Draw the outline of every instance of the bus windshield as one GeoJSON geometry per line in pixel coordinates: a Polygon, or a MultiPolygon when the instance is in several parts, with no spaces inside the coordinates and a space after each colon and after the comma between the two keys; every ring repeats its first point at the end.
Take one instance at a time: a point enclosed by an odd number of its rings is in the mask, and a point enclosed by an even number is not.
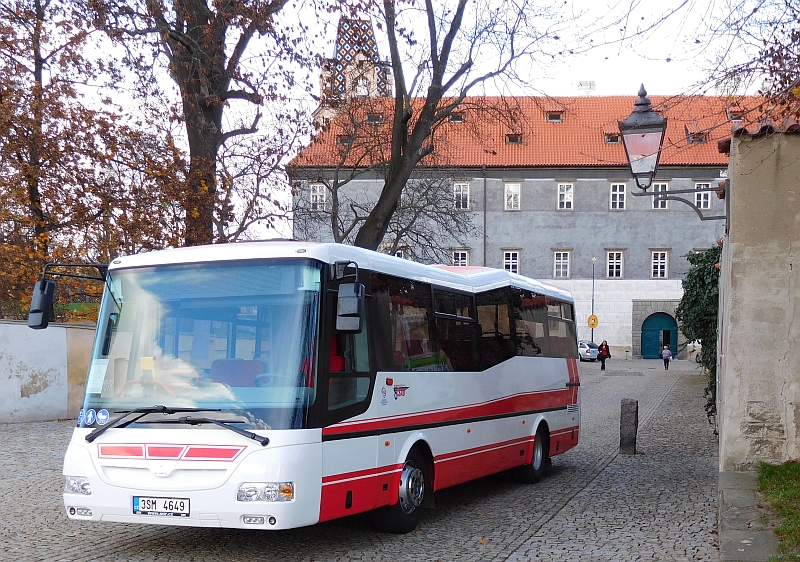
{"type": "MultiPolygon", "coordinates": [[[[85,399],[79,427],[101,427],[120,413],[142,407],[194,408],[212,411],[202,413],[244,429],[293,429],[305,427],[308,408],[316,398],[315,354],[320,312],[321,264],[312,261],[286,259],[162,266],[110,271],[98,322],[98,331],[86,385],[85,399]]],[[[165,417],[154,415],[137,422],[136,427],[165,427],[151,422],[165,417]]]]}

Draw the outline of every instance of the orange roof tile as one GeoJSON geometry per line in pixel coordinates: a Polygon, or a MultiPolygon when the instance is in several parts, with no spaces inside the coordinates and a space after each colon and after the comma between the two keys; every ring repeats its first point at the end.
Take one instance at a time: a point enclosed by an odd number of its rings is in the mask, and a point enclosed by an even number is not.
{"type": "MultiPolygon", "coordinates": [[[[618,132],[617,121],[627,118],[633,109],[635,96],[582,97],[526,97],[509,99],[495,98],[467,98],[457,110],[465,116],[464,123],[441,122],[432,134],[435,151],[421,163],[426,166],[453,167],[582,167],[627,166],[623,144],[606,143],[606,134],[618,132]],[[556,109],[563,112],[563,122],[547,122],[546,113],[556,109]],[[522,144],[506,144],[507,134],[522,134],[522,144]]],[[[717,150],[717,141],[732,134],[727,107],[757,107],[760,98],[738,98],[734,101],[722,96],[650,96],[653,109],[669,121],[660,164],[680,166],[727,166],[728,157],[717,150]],[[707,143],[689,143],[687,132],[707,134],[707,143]]],[[[388,159],[393,99],[359,100],[368,104],[368,110],[362,106],[354,111],[340,110],[327,129],[320,133],[289,165],[298,168],[335,167],[344,161],[344,167],[364,167],[388,159]],[[379,125],[354,125],[366,121],[357,115],[382,112],[385,120],[379,125]],[[353,148],[348,152],[341,142],[355,132],[353,148]]]]}

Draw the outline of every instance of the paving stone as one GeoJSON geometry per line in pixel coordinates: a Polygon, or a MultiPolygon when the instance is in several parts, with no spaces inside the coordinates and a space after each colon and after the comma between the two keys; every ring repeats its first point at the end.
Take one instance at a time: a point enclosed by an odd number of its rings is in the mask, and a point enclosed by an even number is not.
{"type": "Polygon", "coordinates": [[[501,475],[437,492],[436,508],[424,517],[418,530],[403,537],[378,533],[371,528],[368,517],[356,516],[311,527],[277,532],[221,529],[202,529],[107,523],[79,523],[68,520],[63,512],[61,464],[74,422],[58,422],[2,425],[5,477],[0,482],[0,560],[59,562],[182,561],[384,561],[530,561],[718,560],[715,526],[717,517],[717,442],[703,412],[705,380],[692,362],[675,360],[670,371],[658,370],[658,360],[609,361],[611,375],[600,373],[598,363],[581,363],[583,408],[580,446],[554,458],[552,473],[536,485],[518,485],[501,475]],[[639,401],[639,425],[636,456],[618,455],[620,402],[623,397],[639,401]]]}

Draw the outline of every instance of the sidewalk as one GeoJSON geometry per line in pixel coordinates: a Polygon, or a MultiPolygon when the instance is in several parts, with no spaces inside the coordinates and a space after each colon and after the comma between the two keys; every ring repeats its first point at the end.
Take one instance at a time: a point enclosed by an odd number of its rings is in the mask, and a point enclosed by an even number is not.
{"type": "MultiPolygon", "coordinates": [[[[717,527],[720,558],[720,562],[767,562],[777,554],[778,541],[772,531],[776,522],[769,523],[766,519],[768,512],[766,507],[760,505],[757,490],[757,480],[758,476],[756,472],[718,472],[718,508],[717,527]]],[[[621,371],[654,370],[661,370],[661,360],[645,360],[636,358],[628,360],[619,360],[609,363],[610,368],[621,371]]],[[[694,371],[695,366],[694,361],[676,360],[671,363],[670,370],[694,371]]]]}
{"type": "Polygon", "coordinates": [[[718,526],[720,550],[720,561],[725,562],[766,562],[776,554],[778,542],[772,531],[772,526],[762,521],[762,514],[766,514],[766,510],[759,507],[759,500],[756,492],[757,486],[757,472],[720,472],[718,488],[719,500],[719,511],[718,526]]]}

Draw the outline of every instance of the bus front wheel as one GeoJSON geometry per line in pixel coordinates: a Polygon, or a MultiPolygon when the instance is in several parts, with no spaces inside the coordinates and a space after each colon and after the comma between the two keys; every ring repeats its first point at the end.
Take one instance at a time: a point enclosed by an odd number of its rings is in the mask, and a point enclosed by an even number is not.
{"type": "Polygon", "coordinates": [[[393,505],[383,507],[376,510],[372,513],[373,522],[377,529],[384,532],[403,534],[413,531],[416,527],[422,515],[423,503],[430,486],[428,463],[424,455],[417,449],[412,449],[409,453],[402,470],[398,492],[398,501],[393,505]]]}
{"type": "Polygon", "coordinates": [[[513,470],[514,477],[517,482],[530,484],[539,482],[550,467],[551,463],[549,456],[549,432],[540,424],[535,435],[532,455],[529,464],[517,467],[513,470]]]}

